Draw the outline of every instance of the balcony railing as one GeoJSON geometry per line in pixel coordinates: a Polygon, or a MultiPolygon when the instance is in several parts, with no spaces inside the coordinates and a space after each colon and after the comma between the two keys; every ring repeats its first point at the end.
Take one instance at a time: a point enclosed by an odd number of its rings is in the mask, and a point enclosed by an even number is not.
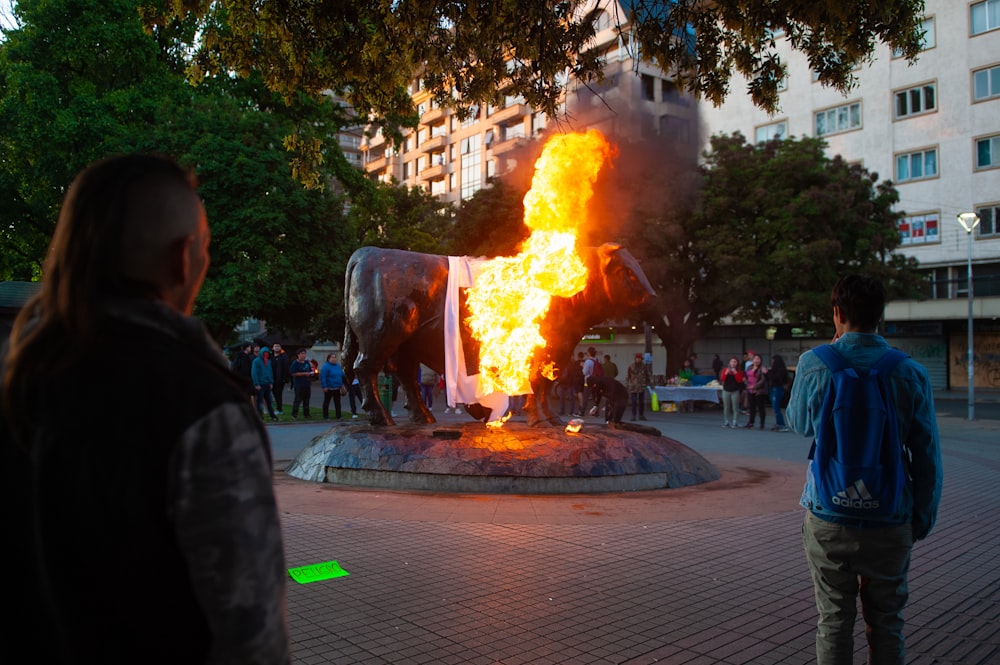
{"type": "Polygon", "coordinates": [[[439,150],[444,147],[446,139],[445,135],[441,135],[425,140],[420,146],[420,150],[424,152],[439,150]]]}
{"type": "Polygon", "coordinates": [[[496,124],[502,124],[509,120],[514,118],[528,116],[531,112],[530,107],[524,104],[515,104],[498,111],[489,116],[489,120],[496,124]]]}

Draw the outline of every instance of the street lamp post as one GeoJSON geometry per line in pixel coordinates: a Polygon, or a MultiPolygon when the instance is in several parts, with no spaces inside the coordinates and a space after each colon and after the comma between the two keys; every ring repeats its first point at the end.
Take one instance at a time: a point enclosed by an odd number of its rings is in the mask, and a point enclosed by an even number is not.
{"type": "Polygon", "coordinates": [[[974,420],[974,363],[973,340],[973,290],[972,265],[973,231],[980,222],[979,216],[973,212],[967,212],[957,215],[958,221],[967,232],[968,240],[967,284],[968,302],[968,336],[967,340],[968,352],[968,421],[974,420]]]}

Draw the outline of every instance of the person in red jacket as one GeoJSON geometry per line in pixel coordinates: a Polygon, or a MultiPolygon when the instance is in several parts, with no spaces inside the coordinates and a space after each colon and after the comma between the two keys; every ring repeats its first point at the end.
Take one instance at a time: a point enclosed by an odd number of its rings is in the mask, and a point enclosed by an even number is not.
{"type": "Polygon", "coordinates": [[[724,420],[722,427],[738,428],[737,421],[739,411],[740,395],[744,385],[744,373],[739,367],[739,360],[734,356],[729,359],[729,365],[720,372],[720,382],[723,386],[722,393],[724,420]]]}

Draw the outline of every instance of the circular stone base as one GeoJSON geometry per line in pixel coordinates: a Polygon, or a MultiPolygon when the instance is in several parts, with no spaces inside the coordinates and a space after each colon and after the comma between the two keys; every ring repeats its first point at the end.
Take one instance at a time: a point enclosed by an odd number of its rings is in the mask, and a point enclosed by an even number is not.
{"type": "Polygon", "coordinates": [[[533,427],[511,422],[494,430],[477,421],[464,424],[434,425],[403,424],[392,427],[338,426],[317,437],[284,469],[287,474],[300,479],[356,487],[485,493],[512,493],[541,494],[631,491],[683,487],[719,479],[721,474],[710,462],[687,446],[652,429],[626,425],[627,429],[612,429],[603,425],[585,424],[580,432],[572,433],[556,427],[533,427]]]}

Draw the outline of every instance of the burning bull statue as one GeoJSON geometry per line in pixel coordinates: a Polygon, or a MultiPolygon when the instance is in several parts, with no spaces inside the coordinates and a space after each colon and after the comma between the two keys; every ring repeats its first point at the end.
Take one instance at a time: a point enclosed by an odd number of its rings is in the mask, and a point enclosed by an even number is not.
{"type": "MultiPolygon", "coordinates": [[[[379,397],[377,383],[380,370],[396,374],[404,390],[411,421],[419,423],[437,422],[420,398],[417,369],[421,363],[442,374],[445,370],[445,305],[449,268],[449,257],[365,246],[353,254],[346,269],[344,367],[357,375],[364,395],[363,408],[368,412],[374,425],[396,424],[379,397]]],[[[634,257],[619,245],[605,244],[600,247],[581,250],[581,257],[588,269],[585,288],[570,298],[553,297],[547,314],[540,323],[540,332],[547,345],[537,349],[532,357],[529,378],[533,393],[528,395],[524,408],[529,426],[545,422],[560,426],[562,422],[550,409],[548,401],[552,379],[551,368],[564,368],[571,360],[573,350],[590,327],[599,322],[640,312],[650,307],[656,295],[634,257]]],[[[468,359],[477,346],[462,330],[468,368],[479,366],[468,359]]],[[[489,410],[466,404],[471,416],[488,420],[489,410]]]]}

